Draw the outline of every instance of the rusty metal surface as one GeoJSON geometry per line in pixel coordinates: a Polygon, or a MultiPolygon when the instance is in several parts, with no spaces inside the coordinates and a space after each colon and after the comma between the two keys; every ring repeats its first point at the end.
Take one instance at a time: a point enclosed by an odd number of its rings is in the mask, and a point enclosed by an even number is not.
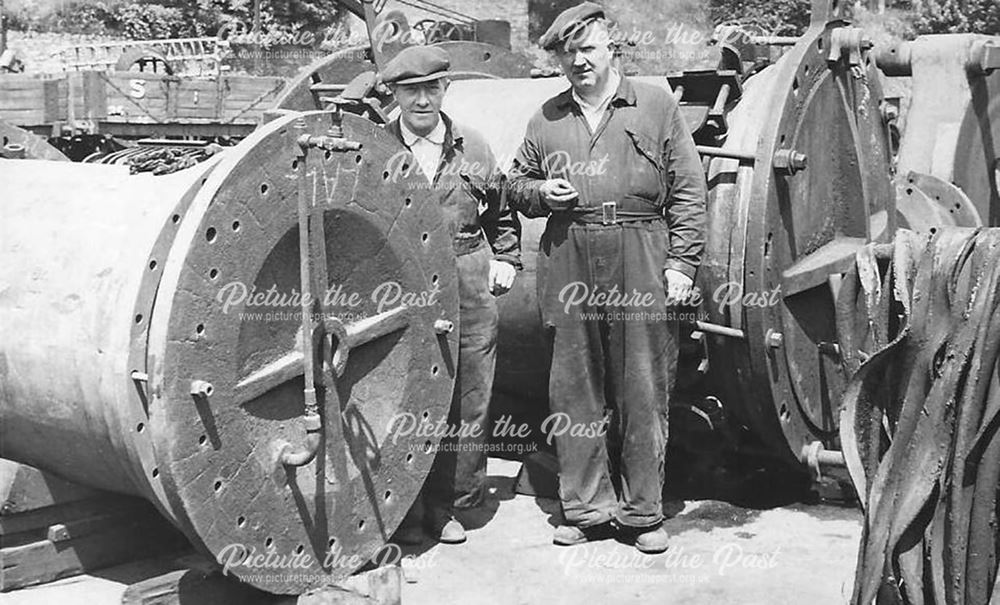
{"type": "MultiPolygon", "coordinates": [[[[870,325],[866,340],[870,357],[862,362],[846,393],[841,430],[845,458],[867,514],[859,555],[853,603],[987,603],[995,585],[1000,529],[995,518],[1000,477],[1000,443],[996,422],[1000,408],[1000,308],[1000,229],[940,228],[932,235],[900,230],[893,245],[866,251],[846,278],[856,291],[866,293],[856,321],[870,325]]],[[[844,344],[856,349],[861,340],[844,344]]]]}
{"type": "Polygon", "coordinates": [[[256,586],[276,593],[299,593],[353,573],[352,566],[322,567],[329,549],[364,560],[387,541],[416,495],[432,459],[438,436],[389,436],[389,419],[398,412],[445,417],[454,382],[457,335],[438,335],[434,322],[458,317],[453,251],[438,208],[419,187],[387,178],[388,159],[401,148],[392,137],[362,118],[344,116],[340,134],[362,147],[357,151],[313,151],[307,167],[296,159],[298,135],[328,136],[332,126],[330,113],[277,119],[239,145],[198,166],[165,176],[129,175],[125,167],[33,161],[0,162],[0,178],[13,194],[3,207],[0,329],[4,332],[0,438],[4,455],[82,483],[149,498],[197,545],[216,556],[231,544],[311,557],[312,564],[298,573],[268,578],[243,577],[252,569],[231,570],[256,586]],[[313,204],[312,224],[323,223],[321,278],[344,297],[356,292],[360,303],[325,309],[327,336],[301,339],[294,306],[239,303],[224,309],[225,296],[241,285],[290,295],[299,290],[295,190],[305,172],[313,204]],[[323,431],[320,454],[313,463],[292,470],[277,463],[277,445],[303,441],[303,347],[316,356],[323,431]]]}
{"type": "Polygon", "coordinates": [[[971,34],[921,36],[915,40],[881,50],[878,63],[888,75],[912,76],[911,100],[902,133],[898,155],[898,174],[905,175],[911,171],[936,177],[961,189],[975,205],[982,224],[1000,226],[1000,163],[1000,67],[996,58],[1000,49],[1000,37],[971,34]]]}
{"type": "Polygon", "coordinates": [[[216,299],[220,289],[233,282],[281,292],[300,291],[295,190],[304,166],[296,160],[298,134],[324,134],[330,114],[312,114],[299,129],[296,117],[274,121],[245,142],[256,150],[248,157],[227,156],[198,193],[173,245],[160,286],[150,334],[150,420],[161,476],[209,552],[217,553],[233,542],[284,553],[307,552],[314,565],[261,586],[272,592],[299,593],[355,571],[347,567],[321,568],[324,556],[332,547],[367,558],[386,542],[416,495],[432,460],[435,437],[392,438],[388,432],[391,416],[403,412],[437,418],[445,416],[454,382],[456,335],[438,336],[433,329],[434,320],[457,318],[457,290],[453,255],[439,210],[405,181],[387,180],[385,170],[399,144],[370,121],[345,115],[342,134],[349,140],[363,142],[363,152],[317,153],[307,173],[314,202],[313,221],[323,220],[326,235],[324,283],[361,297],[360,305],[326,309],[344,322],[348,333],[365,321],[392,322],[390,315],[402,312],[404,322],[385,331],[361,331],[340,376],[330,374],[337,358],[320,365],[320,407],[324,421],[319,455],[312,463],[292,470],[276,465],[275,444],[304,440],[300,318],[280,316],[269,321],[245,312],[290,312],[288,305],[236,306],[227,310],[216,299]],[[381,306],[371,295],[386,283],[398,284],[402,293],[440,292],[437,304],[422,306],[395,301],[381,306]],[[191,396],[193,382],[211,383],[211,395],[191,396]]]}
{"type": "Polygon", "coordinates": [[[835,48],[844,26],[836,22],[826,26],[814,24],[797,45],[772,66],[746,81],[743,100],[729,116],[730,132],[723,149],[755,150],[755,162],[716,158],[709,165],[710,202],[709,238],[702,280],[712,322],[744,330],[745,342],[710,336],[710,375],[716,376],[715,384],[728,385],[727,409],[751,428],[776,453],[793,462],[815,440],[836,450],[837,408],[846,380],[837,352],[834,310],[839,274],[847,270],[856,251],[868,241],[889,239],[894,221],[893,199],[888,180],[889,164],[887,134],[877,106],[881,95],[870,61],[854,47],[835,48]],[[805,166],[797,169],[793,160],[795,153],[804,155],[805,166]],[[741,295],[721,301],[736,288],[741,295]]]}

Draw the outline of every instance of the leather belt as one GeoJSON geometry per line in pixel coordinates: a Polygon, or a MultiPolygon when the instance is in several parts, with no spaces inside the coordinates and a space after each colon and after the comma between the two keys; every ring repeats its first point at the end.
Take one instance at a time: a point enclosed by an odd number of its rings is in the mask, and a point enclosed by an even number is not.
{"type": "Polygon", "coordinates": [[[601,207],[573,208],[565,211],[553,212],[552,217],[565,218],[574,222],[586,224],[598,224],[611,226],[621,224],[665,219],[662,213],[653,211],[622,211],[617,209],[617,201],[602,202],[601,207]]]}

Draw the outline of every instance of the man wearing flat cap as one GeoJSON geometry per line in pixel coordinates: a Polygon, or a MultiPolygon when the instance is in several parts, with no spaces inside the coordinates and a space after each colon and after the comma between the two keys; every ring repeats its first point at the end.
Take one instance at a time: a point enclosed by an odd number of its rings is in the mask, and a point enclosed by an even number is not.
{"type": "Polygon", "coordinates": [[[454,510],[478,506],[482,502],[486,470],[485,441],[489,416],[488,406],[494,377],[498,313],[495,297],[511,289],[516,269],[520,268],[520,224],[507,206],[503,190],[504,179],[486,139],[466,125],[457,124],[440,110],[448,85],[449,58],[445,50],[431,46],[412,46],[403,50],[386,64],[381,77],[393,92],[400,110],[400,117],[386,125],[387,130],[397,137],[413,156],[412,169],[419,171],[444,211],[456,252],[460,298],[459,353],[457,379],[447,426],[455,428],[442,440],[423,493],[395,535],[398,542],[419,543],[421,520],[432,536],[445,544],[465,541],[464,527],[454,517],[454,510]]]}
{"type": "Polygon", "coordinates": [[[677,327],[668,310],[688,298],[703,251],[706,187],[701,163],[691,135],[669,91],[623,76],[612,66],[613,44],[602,7],[587,1],[560,14],[539,43],[554,54],[572,87],[547,101],[530,121],[510,174],[509,204],[529,217],[548,217],[539,252],[539,302],[553,354],[549,393],[552,413],[567,416],[574,427],[602,426],[603,431],[566,431],[554,434],[560,469],[560,496],[566,523],[555,530],[554,543],[567,546],[617,534],[632,540],[641,552],[656,553],[667,549],[667,535],[662,526],[662,493],[667,435],[668,404],[677,364],[677,327]]]}

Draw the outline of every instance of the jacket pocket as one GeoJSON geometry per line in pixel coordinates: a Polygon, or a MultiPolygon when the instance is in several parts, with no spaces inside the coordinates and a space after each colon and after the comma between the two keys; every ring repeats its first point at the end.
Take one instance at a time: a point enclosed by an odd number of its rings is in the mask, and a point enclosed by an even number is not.
{"type": "Polygon", "coordinates": [[[631,195],[648,200],[650,204],[658,205],[663,190],[664,180],[663,160],[661,151],[654,138],[631,128],[626,128],[625,131],[633,149],[632,159],[629,163],[628,169],[630,174],[629,185],[631,195]]]}

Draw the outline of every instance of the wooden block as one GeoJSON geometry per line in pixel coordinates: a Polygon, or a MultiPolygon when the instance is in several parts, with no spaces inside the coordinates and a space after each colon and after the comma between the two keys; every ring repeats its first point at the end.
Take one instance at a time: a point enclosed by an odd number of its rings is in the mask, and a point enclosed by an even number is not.
{"type": "Polygon", "coordinates": [[[3,562],[0,574],[0,591],[4,592],[104,568],[134,559],[150,557],[190,547],[185,538],[164,519],[147,503],[144,513],[134,512],[127,516],[90,518],[53,524],[46,532],[45,539],[0,549],[0,558],[3,562]]]}

